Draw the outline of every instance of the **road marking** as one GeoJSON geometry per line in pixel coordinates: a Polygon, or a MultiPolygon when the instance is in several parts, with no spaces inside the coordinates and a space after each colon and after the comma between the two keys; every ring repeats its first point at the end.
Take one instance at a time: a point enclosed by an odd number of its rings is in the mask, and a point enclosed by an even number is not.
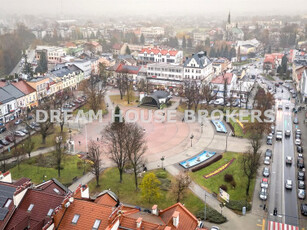
{"type": "Polygon", "coordinates": [[[262,228],[262,230],[266,229],[265,228],[265,221],[266,223],[265,219],[263,219],[262,228]]]}

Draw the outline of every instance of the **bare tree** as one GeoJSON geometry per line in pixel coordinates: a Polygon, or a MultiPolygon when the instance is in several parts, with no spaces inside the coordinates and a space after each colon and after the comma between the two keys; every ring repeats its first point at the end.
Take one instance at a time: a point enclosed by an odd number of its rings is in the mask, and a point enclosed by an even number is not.
{"type": "Polygon", "coordinates": [[[144,163],[143,158],[144,153],[145,153],[147,148],[145,138],[144,130],[135,123],[127,123],[129,124],[125,124],[127,129],[126,132],[127,136],[125,140],[126,149],[130,164],[132,165],[134,173],[136,191],[138,188],[138,179],[137,174],[139,173],[139,169],[142,165],[144,163]]]}
{"type": "Polygon", "coordinates": [[[216,94],[213,89],[213,87],[211,83],[206,83],[208,84],[203,84],[201,91],[201,93],[204,99],[206,100],[208,106],[210,101],[216,98],[216,94]]]}
{"type": "Polygon", "coordinates": [[[121,182],[122,184],[124,167],[125,167],[129,159],[126,149],[125,140],[127,137],[127,130],[126,126],[124,122],[113,122],[113,123],[106,127],[104,131],[105,140],[106,140],[108,148],[109,158],[116,164],[119,171],[120,177],[120,184],[121,182]]]}
{"type": "MultiPolygon", "coordinates": [[[[51,135],[54,131],[54,124],[51,120],[50,116],[48,116],[45,122],[40,122],[39,125],[39,131],[41,135],[42,139],[42,144],[45,144],[47,136],[51,135]]],[[[50,102],[46,102],[39,107],[47,112],[47,114],[50,114],[50,112],[53,108],[52,107],[52,103],[50,102]]],[[[44,119],[43,113],[42,115],[40,112],[40,119],[44,119]]]]}
{"type": "Polygon", "coordinates": [[[22,146],[23,146],[23,148],[26,154],[28,154],[29,159],[31,157],[31,153],[33,150],[35,146],[35,144],[32,140],[30,135],[25,141],[22,146]]]}
{"type": "Polygon", "coordinates": [[[89,145],[88,154],[87,158],[92,162],[91,166],[92,172],[95,176],[96,180],[96,187],[99,187],[99,179],[101,167],[102,166],[101,157],[103,153],[101,149],[99,144],[97,142],[91,141],[89,145]]]}
{"type": "Polygon", "coordinates": [[[187,81],[184,81],[184,93],[185,97],[187,100],[187,108],[189,111],[192,107],[194,102],[194,85],[195,85],[194,81],[189,80],[185,80],[187,81]]]}
{"type": "Polygon", "coordinates": [[[184,196],[186,192],[186,191],[191,183],[191,179],[188,173],[180,172],[182,173],[178,174],[175,178],[175,181],[172,187],[173,194],[176,196],[176,201],[177,203],[181,201],[184,196]]]}
{"type": "Polygon", "coordinates": [[[57,93],[54,101],[54,105],[53,107],[58,109],[60,110],[60,114],[59,119],[60,117],[60,123],[59,123],[61,131],[62,134],[63,132],[65,123],[64,114],[62,111],[62,107],[63,108],[65,103],[72,95],[72,91],[69,89],[67,88],[62,91],[57,93]]]}
{"type": "Polygon", "coordinates": [[[123,99],[123,95],[124,96],[127,89],[126,90],[127,86],[127,79],[128,81],[126,74],[118,74],[116,80],[117,84],[120,94],[121,101],[123,99]]]}
{"type": "Polygon", "coordinates": [[[105,94],[104,87],[101,85],[97,84],[98,80],[98,76],[96,76],[92,74],[89,79],[84,81],[81,87],[81,88],[86,96],[90,107],[96,114],[98,110],[101,109],[104,97],[104,92],[105,94]]]}
{"type": "Polygon", "coordinates": [[[243,154],[242,161],[241,161],[244,174],[246,175],[248,180],[247,183],[246,192],[246,196],[250,195],[249,194],[250,185],[252,180],[256,175],[259,167],[260,166],[261,152],[259,151],[261,147],[261,143],[262,135],[256,132],[251,134],[249,138],[251,146],[250,150],[243,154]]]}
{"type": "Polygon", "coordinates": [[[227,94],[228,86],[228,79],[224,77],[223,92],[223,101],[224,99],[223,107],[224,105],[224,108],[227,103],[227,98],[228,94],[227,96],[228,92],[227,94]]]}
{"type": "Polygon", "coordinates": [[[25,154],[24,149],[20,146],[21,147],[16,147],[14,151],[13,150],[13,155],[15,158],[17,162],[18,170],[20,170],[20,163],[23,158],[25,154]]]}
{"type": "Polygon", "coordinates": [[[55,140],[55,146],[56,148],[54,152],[53,153],[55,168],[57,169],[58,173],[58,177],[62,176],[61,175],[61,170],[63,169],[62,167],[62,163],[66,155],[66,148],[67,150],[66,141],[66,137],[65,133],[60,133],[56,135],[55,140]]]}

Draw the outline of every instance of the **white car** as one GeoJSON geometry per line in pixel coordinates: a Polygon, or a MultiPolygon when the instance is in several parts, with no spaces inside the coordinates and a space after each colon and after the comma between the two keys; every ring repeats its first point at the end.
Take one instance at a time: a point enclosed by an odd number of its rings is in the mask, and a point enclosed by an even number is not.
{"type": "Polygon", "coordinates": [[[292,190],[292,186],[293,186],[292,180],[287,179],[285,183],[285,188],[291,190],[292,190]]]}
{"type": "Polygon", "coordinates": [[[295,141],[295,145],[301,145],[301,140],[300,139],[296,139],[295,141]]]}
{"type": "Polygon", "coordinates": [[[262,189],[263,188],[266,188],[267,189],[269,184],[268,181],[268,179],[267,178],[263,178],[260,185],[262,189]]]}
{"type": "Polygon", "coordinates": [[[264,160],[264,164],[266,165],[270,165],[270,157],[265,157],[264,160]]]}
{"type": "Polygon", "coordinates": [[[22,137],[26,135],[24,132],[19,131],[15,131],[14,134],[15,136],[22,137]]]}
{"type": "Polygon", "coordinates": [[[263,188],[262,187],[259,195],[259,196],[261,200],[267,200],[267,195],[268,197],[267,190],[268,189],[263,188]]]}
{"type": "Polygon", "coordinates": [[[220,99],[216,99],[214,102],[214,105],[223,105],[224,103],[224,99],[222,98],[218,98],[220,99]]]}
{"type": "Polygon", "coordinates": [[[288,156],[286,158],[286,165],[292,165],[292,157],[288,156]]]}

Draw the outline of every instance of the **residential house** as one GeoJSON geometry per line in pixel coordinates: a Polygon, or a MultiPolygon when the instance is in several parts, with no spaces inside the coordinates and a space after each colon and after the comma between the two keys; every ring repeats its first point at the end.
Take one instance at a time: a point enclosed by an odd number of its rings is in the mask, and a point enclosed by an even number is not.
{"type": "Polygon", "coordinates": [[[116,76],[120,76],[122,74],[127,74],[128,78],[133,80],[135,81],[137,80],[137,76],[139,71],[141,67],[139,66],[133,66],[125,65],[121,63],[120,63],[115,71],[116,72],[116,76]]]}
{"type": "Polygon", "coordinates": [[[188,58],[187,57],[184,63],[184,80],[190,80],[207,81],[207,82],[211,81],[211,80],[213,76],[213,67],[212,63],[208,57],[207,58],[206,52],[202,51],[192,55],[192,57],[188,58]]]}
{"type": "Polygon", "coordinates": [[[18,106],[16,98],[4,89],[1,86],[0,91],[0,123],[6,123],[10,121],[15,119],[19,115],[20,111],[20,109],[18,109],[18,106]]]}
{"type": "Polygon", "coordinates": [[[271,70],[276,70],[279,65],[281,65],[282,58],[284,54],[280,53],[273,53],[271,54],[265,54],[265,57],[263,63],[263,69],[268,71],[271,70]]]}
{"type": "Polygon", "coordinates": [[[79,59],[80,60],[76,60],[72,62],[66,64],[73,64],[78,67],[82,71],[84,75],[84,79],[88,79],[91,75],[92,71],[92,64],[91,60],[83,59],[85,60],[79,59]]]}
{"type": "Polygon", "coordinates": [[[162,27],[141,27],[140,30],[140,36],[142,33],[144,37],[147,38],[151,39],[154,38],[161,36],[163,36],[165,32],[164,28],[162,27]]]}
{"type": "Polygon", "coordinates": [[[34,107],[37,107],[38,105],[36,90],[24,81],[23,80],[16,82],[12,82],[11,84],[15,86],[17,88],[22,92],[25,94],[25,107],[30,109],[34,107]]]}
{"type": "Polygon", "coordinates": [[[301,80],[300,95],[301,102],[307,104],[307,69],[305,69],[301,80]]]}
{"type": "Polygon", "coordinates": [[[171,49],[151,48],[145,48],[141,50],[141,51],[138,55],[138,62],[141,64],[145,65],[148,63],[160,62],[164,63],[168,63],[181,64],[183,57],[183,52],[175,49],[171,49]]]}
{"type": "Polygon", "coordinates": [[[113,45],[111,50],[114,55],[122,55],[126,54],[126,50],[128,45],[127,43],[122,44],[116,43],[113,45]]]}
{"type": "Polygon", "coordinates": [[[88,42],[84,44],[84,48],[85,52],[87,50],[91,51],[91,52],[96,54],[98,53],[102,53],[102,47],[99,43],[95,41],[90,41],[92,42],[88,42]]]}
{"type": "Polygon", "coordinates": [[[232,64],[231,61],[230,61],[226,58],[216,58],[212,60],[213,70],[214,68],[214,73],[217,75],[219,75],[225,71],[226,71],[232,68],[232,64]]]}
{"type": "Polygon", "coordinates": [[[227,97],[231,97],[231,92],[234,88],[235,85],[237,81],[237,78],[235,74],[229,72],[222,75],[222,74],[218,76],[211,80],[211,82],[213,89],[214,93],[218,94],[217,95],[217,97],[223,98],[224,97],[225,87],[226,85],[226,95],[227,97]]]}
{"type": "Polygon", "coordinates": [[[47,95],[49,79],[48,75],[44,76],[40,76],[34,77],[25,82],[36,90],[36,97],[39,103],[44,97],[48,96],[47,95]]]}
{"type": "Polygon", "coordinates": [[[60,47],[50,46],[37,46],[35,52],[35,57],[37,61],[40,59],[40,56],[43,51],[46,55],[47,59],[49,63],[54,63],[52,64],[61,63],[62,61],[62,57],[66,56],[66,52],[64,48],[60,47]]]}
{"type": "Polygon", "coordinates": [[[26,105],[25,98],[26,100],[26,95],[21,91],[9,82],[8,81],[6,85],[2,87],[2,89],[9,93],[12,97],[13,96],[17,103],[17,108],[15,112],[15,117],[18,117],[21,112],[21,109],[25,109],[26,105]]]}

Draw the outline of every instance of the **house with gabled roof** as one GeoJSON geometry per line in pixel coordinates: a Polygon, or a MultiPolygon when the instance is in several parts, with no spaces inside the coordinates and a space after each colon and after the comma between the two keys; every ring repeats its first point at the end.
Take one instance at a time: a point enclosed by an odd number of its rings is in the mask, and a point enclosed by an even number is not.
{"type": "Polygon", "coordinates": [[[139,52],[138,56],[138,60],[139,64],[145,65],[148,63],[160,63],[160,62],[164,63],[168,63],[181,64],[183,57],[183,52],[175,49],[168,49],[155,47],[153,48],[144,48],[139,52]]]}

